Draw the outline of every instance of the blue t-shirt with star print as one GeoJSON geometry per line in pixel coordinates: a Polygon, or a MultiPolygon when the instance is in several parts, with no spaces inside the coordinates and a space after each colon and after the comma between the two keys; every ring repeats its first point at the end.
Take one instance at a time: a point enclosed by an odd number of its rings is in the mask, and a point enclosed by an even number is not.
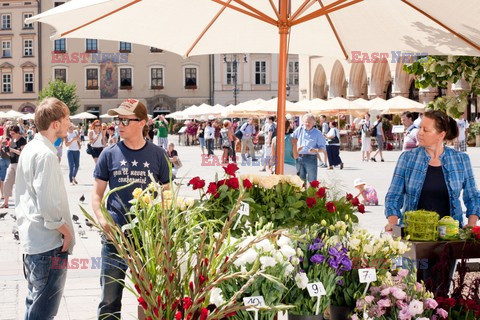
{"type": "Polygon", "coordinates": [[[132,182],[135,182],[128,187],[124,188],[113,193],[107,198],[107,209],[115,222],[119,225],[124,225],[127,221],[125,214],[129,212],[131,204],[128,202],[134,198],[132,194],[135,188],[140,188],[145,189],[151,181],[150,172],[156,181],[162,184],[169,183],[169,173],[168,158],[164,149],[148,141],[141,149],[135,150],[129,149],[122,140],[116,144],[104,149],[100,155],[94,171],[94,178],[107,181],[111,190],[115,188],[124,186],[132,182]]]}

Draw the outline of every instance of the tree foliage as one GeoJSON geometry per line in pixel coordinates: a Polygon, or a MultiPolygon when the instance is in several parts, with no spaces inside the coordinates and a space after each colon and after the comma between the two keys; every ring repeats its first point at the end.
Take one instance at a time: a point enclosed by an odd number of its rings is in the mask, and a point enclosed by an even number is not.
{"type": "Polygon", "coordinates": [[[71,114],[74,114],[80,105],[80,100],[76,92],[77,88],[75,84],[66,83],[60,80],[57,80],[48,82],[48,86],[41,90],[39,94],[38,100],[40,101],[47,97],[54,97],[62,101],[67,105],[69,109],[71,114]]]}
{"type": "Polygon", "coordinates": [[[454,83],[463,79],[470,85],[470,92],[464,92],[457,96],[445,97],[441,97],[430,103],[428,107],[438,110],[442,110],[454,118],[458,118],[466,109],[468,102],[468,96],[472,94],[480,94],[480,57],[462,56],[428,56],[410,64],[404,65],[403,69],[408,73],[416,76],[416,87],[419,88],[435,87],[446,88],[449,82],[454,83]]]}

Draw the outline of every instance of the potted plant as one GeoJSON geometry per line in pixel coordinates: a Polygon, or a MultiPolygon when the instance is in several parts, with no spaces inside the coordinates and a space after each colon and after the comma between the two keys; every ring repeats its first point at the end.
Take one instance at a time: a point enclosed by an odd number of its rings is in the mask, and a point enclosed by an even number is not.
{"type": "Polygon", "coordinates": [[[476,147],[480,147],[480,122],[475,122],[470,125],[468,130],[469,134],[473,135],[475,138],[475,145],[476,147]]]}

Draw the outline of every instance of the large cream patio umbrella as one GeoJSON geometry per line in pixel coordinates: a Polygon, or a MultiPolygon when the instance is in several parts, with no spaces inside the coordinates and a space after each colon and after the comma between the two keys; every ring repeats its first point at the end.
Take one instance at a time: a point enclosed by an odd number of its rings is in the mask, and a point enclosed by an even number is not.
{"type": "MultiPolygon", "coordinates": [[[[91,38],[131,42],[160,48],[187,56],[201,54],[250,52],[264,53],[268,52],[279,53],[277,118],[285,118],[286,86],[286,73],[288,53],[330,56],[348,59],[359,57],[358,53],[364,53],[368,56],[373,53],[410,52],[425,55],[480,55],[480,18],[480,1],[463,0],[255,0],[73,0],[27,20],[27,24],[38,21],[52,25],[57,30],[52,39],[65,38],[91,38]]],[[[277,173],[283,173],[284,135],[284,121],[278,121],[277,173]]]]}
{"type": "Polygon", "coordinates": [[[377,103],[373,103],[373,100],[370,101],[372,106],[369,111],[385,114],[400,114],[406,111],[415,112],[425,112],[425,105],[416,101],[406,98],[402,96],[398,96],[391,99],[380,101],[377,103]]]}

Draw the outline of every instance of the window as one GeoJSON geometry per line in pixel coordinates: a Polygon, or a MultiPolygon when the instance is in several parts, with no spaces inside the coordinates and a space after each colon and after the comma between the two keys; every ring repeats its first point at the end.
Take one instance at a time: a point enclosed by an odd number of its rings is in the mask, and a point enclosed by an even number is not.
{"type": "Polygon", "coordinates": [[[24,55],[25,57],[29,57],[33,56],[33,40],[29,39],[30,40],[24,40],[24,55]]]}
{"type": "Polygon", "coordinates": [[[151,89],[162,89],[164,88],[163,83],[163,68],[151,68],[151,89]]]}
{"type": "Polygon", "coordinates": [[[237,75],[237,62],[233,61],[234,62],[231,61],[227,62],[227,68],[226,73],[227,71],[226,77],[227,85],[233,85],[234,83],[234,79],[237,75]]]}
{"type": "Polygon", "coordinates": [[[9,14],[5,14],[1,15],[1,29],[3,30],[7,30],[11,29],[11,15],[9,14]]]}
{"type": "Polygon", "coordinates": [[[4,93],[8,93],[12,92],[12,78],[11,74],[3,74],[2,77],[2,92],[4,93]]]}
{"type": "Polygon", "coordinates": [[[64,39],[59,39],[54,41],[54,52],[57,53],[65,53],[66,51],[66,40],[64,39]]]}
{"type": "Polygon", "coordinates": [[[87,85],[86,89],[89,90],[97,90],[98,88],[98,69],[96,68],[87,68],[86,71],[86,75],[87,85]]]}
{"type": "Polygon", "coordinates": [[[119,51],[123,53],[130,53],[131,51],[131,43],[129,42],[120,42],[120,47],[119,51]]]}
{"type": "Polygon", "coordinates": [[[132,87],[132,68],[120,68],[120,89],[131,89],[132,87]]]}
{"type": "Polygon", "coordinates": [[[288,84],[291,85],[298,85],[299,83],[299,62],[297,61],[290,61],[288,67],[288,84]]]}
{"type": "Polygon", "coordinates": [[[86,52],[89,53],[94,53],[98,51],[98,46],[97,39],[86,39],[86,52]]]}
{"type": "Polygon", "coordinates": [[[11,41],[2,41],[2,58],[8,58],[12,57],[11,46],[11,41]]]}
{"type": "Polygon", "coordinates": [[[33,87],[34,81],[34,74],[32,73],[25,73],[24,76],[24,92],[34,92],[34,85],[33,87]]]}
{"type": "Polygon", "coordinates": [[[197,87],[197,68],[185,68],[185,89],[196,89],[197,87]]]}
{"type": "Polygon", "coordinates": [[[66,2],[54,2],[54,7],[56,7],[61,5],[65,3],[66,2]]]}
{"type": "Polygon", "coordinates": [[[155,53],[162,53],[163,51],[164,50],[154,47],[150,47],[150,52],[155,53]]]}
{"type": "Polygon", "coordinates": [[[54,69],[54,76],[55,80],[60,80],[64,82],[66,82],[67,78],[67,70],[63,68],[59,69],[54,69]]]}
{"type": "Polygon", "coordinates": [[[256,61],[255,64],[255,84],[257,85],[261,85],[266,84],[266,61],[256,61]]]}
{"type": "MultiPolygon", "coordinates": [[[[33,23],[25,23],[25,21],[23,27],[23,29],[33,29],[33,23]]],[[[24,22],[28,17],[29,18],[33,16],[33,14],[31,13],[24,13],[23,16],[23,20],[24,22]]]]}

